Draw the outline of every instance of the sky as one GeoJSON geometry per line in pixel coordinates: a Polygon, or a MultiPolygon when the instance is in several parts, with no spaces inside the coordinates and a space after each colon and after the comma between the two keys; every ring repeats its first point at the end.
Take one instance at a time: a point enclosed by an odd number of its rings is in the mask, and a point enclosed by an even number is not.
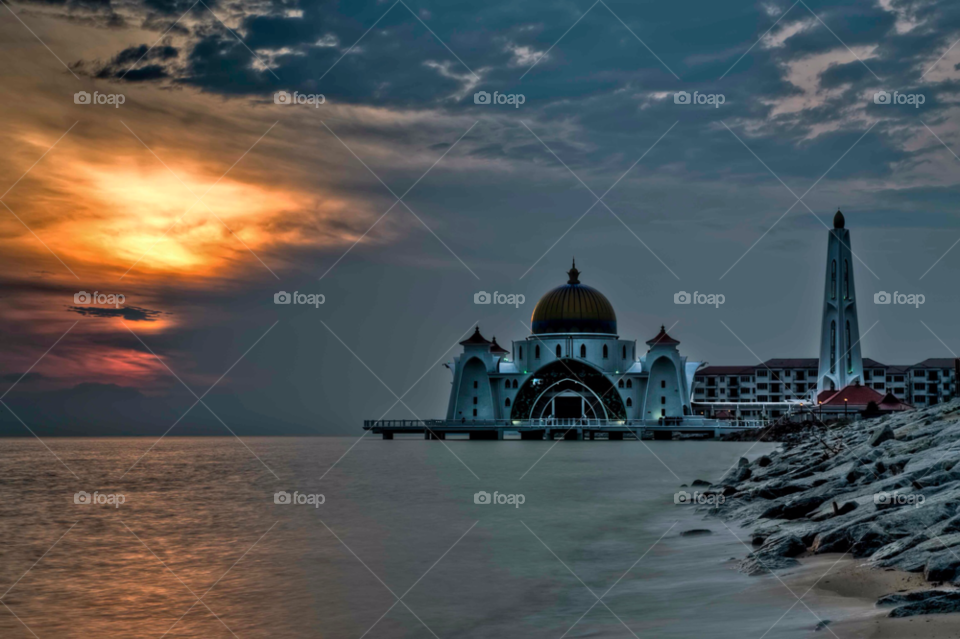
{"type": "Polygon", "coordinates": [[[526,337],[535,301],[565,279],[574,256],[583,282],[604,292],[617,310],[620,337],[645,342],[665,324],[691,361],[751,365],[772,357],[817,357],[828,231],[839,208],[852,235],[863,355],[893,365],[960,353],[958,186],[960,182],[960,4],[944,1],[666,3],[595,0],[520,3],[98,0],[1,2],[0,41],[0,435],[361,434],[362,419],[443,417],[450,387],[449,363],[474,325],[503,344],[526,337]],[[720,306],[674,304],[681,291],[724,296],[720,306]],[[521,305],[474,304],[480,291],[524,296],[521,305]],[[923,296],[923,304],[874,304],[881,292],[923,296]],[[280,292],[297,293],[300,303],[275,304],[280,292]]]}

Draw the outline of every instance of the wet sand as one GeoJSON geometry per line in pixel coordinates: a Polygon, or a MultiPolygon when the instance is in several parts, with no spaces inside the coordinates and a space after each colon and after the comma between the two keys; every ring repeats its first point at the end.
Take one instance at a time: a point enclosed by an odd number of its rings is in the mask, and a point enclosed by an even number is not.
{"type": "Polygon", "coordinates": [[[818,605],[843,607],[850,615],[830,623],[827,629],[819,631],[816,636],[837,637],[841,639],[960,639],[960,614],[938,615],[927,615],[898,619],[887,618],[889,608],[878,608],[875,604],[877,599],[887,594],[928,589],[931,585],[924,580],[922,574],[869,568],[863,560],[834,554],[801,558],[801,566],[782,575],[784,582],[816,612],[818,605]]]}

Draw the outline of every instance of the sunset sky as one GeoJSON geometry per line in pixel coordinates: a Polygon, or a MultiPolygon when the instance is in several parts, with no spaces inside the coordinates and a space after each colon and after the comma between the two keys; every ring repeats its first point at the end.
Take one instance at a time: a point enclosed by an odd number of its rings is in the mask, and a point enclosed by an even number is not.
{"type": "Polygon", "coordinates": [[[864,356],[897,365],[960,353],[960,246],[960,68],[960,4],[917,1],[675,3],[598,0],[523,3],[347,2],[78,1],[4,2],[0,10],[0,336],[0,434],[151,434],[228,433],[360,433],[361,419],[442,417],[451,375],[442,367],[474,324],[503,344],[526,337],[532,308],[542,293],[562,283],[574,255],[583,281],[605,293],[618,312],[620,337],[646,341],[665,323],[690,358],[717,364],[756,364],[758,357],[816,357],[828,225],[839,207],[852,234],[864,356]],[[879,291],[924,294],[921,307],[875,306],[872,296],[879,291]],[[676,291],[724,294],[721,309],[673,304],[676,291]],[[520,308],[472,303],[478,291],[524,294],[520,308]],[[278,291],[324,295],[321,307],[273,304],[278,291]],[[523,105],[474,103],[477,92],[523,95],[523,105]],[[324,96],[324,104],[276,104],[277,91],[324,96]],[[124,295],[123,305],[75,303],[79,292],[124,295]],[[724,97],[721,105],[675,103],[678,91],[724,97]],[[79,93],[122,97],[122,104],[76,104],[79,93]],[[213,386],[205,400],[216,413],[190,405],[213,386]],[[877,104],[881,89],[904,104],[877,104]]]}

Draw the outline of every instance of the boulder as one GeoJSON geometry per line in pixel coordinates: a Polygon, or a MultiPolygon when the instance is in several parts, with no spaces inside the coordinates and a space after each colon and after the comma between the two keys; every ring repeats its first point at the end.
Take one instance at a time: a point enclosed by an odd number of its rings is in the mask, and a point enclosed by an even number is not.
{"type": "Polygon", "coordinates": [[[757,494],[764,499],[773,500],[787,495],[807,491],[812,486],[805,484],[795,484],[783,482],[776,482],[760,489],[757,494]]]}
{"type": "Polygon", "coordinates": [[[876,604],[883,605],[898,601],[898,597],[906,602],[892,610],[887,617],[901,618],[927,614],[944,614],[960,612],[960,591],[944,591],[932,590],[916,593],[909,593],[905,595],[891,595],[880,599],[876,604]]]}
{"type": "Polygon", "coordinates": [[[954,553],[948,552],[935,555],[929,559],[924,569],[924,578],[929,581],[934,582],[952,582],[956,580],[960,569],[960,559],[954,553]]]}
{"type": "Polygon", "coordinates": [[[869,446],[876,447],[889,440],[895,439],[895,434],[888,424],[884,428],[873,434],[870,439],[869,446]]]}
{"type": "Polygon", "coordinates": [[[695,536],[708,535],[712,534],[712,531],[708,529],[692,529],[684,531],[679,534],[684,537],[695,536]]]}
{"type": "Polygon", "coordinates": [[[784,569],[799,565],[795,558],[806,551],[806,547],[799,537],[791,534],[768,538],[759,549],[749,554],[740,564],[739,569],[743,572],[750,575],[757,575],[784,569]]]}

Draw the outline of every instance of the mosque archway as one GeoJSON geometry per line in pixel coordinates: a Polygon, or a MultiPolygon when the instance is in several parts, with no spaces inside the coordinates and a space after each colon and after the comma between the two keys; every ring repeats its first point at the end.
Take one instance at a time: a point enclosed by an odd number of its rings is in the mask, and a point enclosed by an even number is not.
{"type": "Polygon", "coordinates": [[[571,418],[626,419],[626,409],[614,385],[602,372],[583,362],[572,359],[561,359],[553,362],[536,371],[521,387],[514,401],[512,416],[521,419],[536,419],[550,417],[561,419],[571,418]]]}

